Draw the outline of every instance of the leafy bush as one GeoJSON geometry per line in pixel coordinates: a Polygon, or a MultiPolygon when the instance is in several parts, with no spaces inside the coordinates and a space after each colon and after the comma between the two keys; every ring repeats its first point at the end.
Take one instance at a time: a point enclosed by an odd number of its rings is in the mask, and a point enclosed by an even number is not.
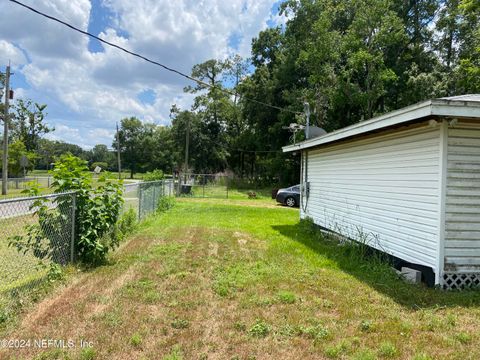
{"type": "Polygon", "coordinates": [[[138,224],[138,219],[137,214],[133,208],[132,208],[123,213],[115,226],[112,236],[116,237],[119,241],[123,240],[125,237],[134,232],[138,224]]]}
{"type": "MultiPolygon", "coordinates": [[[[49,271],[49,279],[52,280],[61,277],[58,273],[59,269],[58,264],[65,265],[68,260],[64,255],[69,253],[70,241],[65,241],[65,233],[57,230],[71,227],[71,206],[60,206],[53,208],[48,207],[48,199],[42,198],[37,198],[31,204],[29,208],[38,219],[37,223],[25,225],[26,235],[16,235],[9,238],[9,246],[14,247],[20,252],[24,253],[31,252],[39,261],[37,265],[39,267],[48,268],[46,260],[51,264],[49,271]]],[[[30,187],[22,192],[31,196],[37,196],[40,194],[39,185],[33,182],[30,187]]],[[[57,202],[67,201],[71,201],[72,196],[62,196],[57,198],[57,202]]]]}
{"type": "Polygon", "coordinates": [[[143,180],[146,181],[154,181],[163,180],[164,178],[164,174],[162,170],[157,169],[150,172],[145,173],[143,177],[143,180]]]}
{"type": "MultiPolygon", "coordinates": [[[[52,172],[54,180],[51,185],[56,193],[75,192],[75,196],[60,196],[54,200],[58,205],[54,208],[49,208],[47,199],[41,198],[34,200],[30,208],[38,218],[38,223],[26,226],[26,235],[12,237],[9,244],[24,252],[31,251],[40,261],[46,267],[44,260],[63,265],[68,261],[63,254],[69,254],[70,241],[65,241],[65,233],[59,230],[71,226],[72,208],[75,204],[74,248],[78,259],[86,264],[94,265],[103,262],[109,251],[117,246],[119,242],[119,237],[115,236],[115,229],[123,202],[121,183],[107,180],[103,175],[98,180],[96,189],[92,185],[92,176],[88,169],[87,162],[70,154],[60,156],[52,172]]],[[[52,279],[59,278],[58,267],[52,266],[50,270],[52,279]]],[[[39,195],[39,188],[34,186],[28,191],[30,195],[39,195]]],[[[131,227],[131,219],[120,224],[125,232],[127,227],[131,227]]]]}
{"type": "MultiPolygon", "coordinates": [[[[60,156],[52,172],[54,180],[52,186],[56,193],[75,191],[75,248],[78,259],[87,264],[97,264],[103,262],[108,252],[118,246],[119,239],[111,235],[118,220],[123,202],[121,184],[115,181],[107,180],[105,176],[100,176],[96,188],[92,187],[92,176],[88,171],[87,162],[70,154],[60,156]]],[[[70,197],[59,198],[59,208],[68,208],[72,205],[70,197]],[[66,206],[60,206],[62,202],[66,206]]]]}
{"type": "Polygon", "coordinates": [[[157,212],[160,213],[164,212],[174,207],[176,202],[174,197],[163,196],[159,198],[157,209],[157,212]]]}

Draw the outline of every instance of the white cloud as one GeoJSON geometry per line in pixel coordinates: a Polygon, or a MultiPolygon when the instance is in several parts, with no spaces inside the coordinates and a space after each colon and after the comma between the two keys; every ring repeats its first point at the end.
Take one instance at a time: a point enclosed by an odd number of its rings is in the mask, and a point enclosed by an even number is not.
{"type": "MultiPolygon", "coordinates": [[[[169,109],[174,102],[183,108],[188,108],[192,100],[192,94],[183,94],[183,87],[190,84],[187,80],[107,46],[104,52],[92,53],[88,51],[88,38],[8,2],[3,2],[0,6],[0,52],[15,58],[19,64],[26,64],[24,50],[30,62],[22,67],[21,71],[31,88],[22,91],[25,95],[49,105],[49,112],[54,113],[56,130],[52,137],[63,139],[87,146],[102,142],[110,146],[115,122],[126,116],[133,116],[160,124],[168,124],[169,109]],[[156,96],[152,104],[143,104],[137,96],[145,90],[153,90],[156,96]]],[[[113,28],[106,28],[99,36],[189,74],[193,65],[214,58],[224,58],[233,53],[239,52],[244,56],[249,56],[251,39],[267,26],[267,21],[278,22],[277,16],[270,14],[274,0],[137,0],[103,0],[103,4],[114,14],[113,28]],[[229,40],[233,35],[239,38],[238,50],[229,47],[229,40]]],[[[28,0],[28,4],[71,23],[83,29],[87,29],[92,8],[89,0],[28,0]]]]}
{"type": "Polygon", "coordinates": [[[11,62],[13,69],[26,63],[26,59],[25,56],[21,50],[13,44],[1,39],[0,40],[0,64],[6,64],[9,62],[11,62]]]}

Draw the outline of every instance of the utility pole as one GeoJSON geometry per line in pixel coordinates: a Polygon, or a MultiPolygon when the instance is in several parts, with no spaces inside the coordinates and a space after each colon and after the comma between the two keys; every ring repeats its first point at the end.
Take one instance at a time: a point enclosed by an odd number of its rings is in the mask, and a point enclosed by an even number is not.
{"type": "Polygon", "coordinates": [[[185,150],[185,156],[184,183],[186,184],[187,175],[188,169],[189,147],[190,127],[190,119],[188,115],[187,117],[186,135],[185,150]]]}
{"type": "Polygon", "coordinates": [[[120,146],[120,139],[119,134],[118,121],[116,124],[116,129],[117,147],[117,153],[118,171],[118,175],[119,181],[121,178],[121,158],[120,153],[121,155],[120,146]]]}
{"type": "Polygon", "coordinates": [[[3,148],[2,177],[2,195],[7,195],[8,166],[8,129],[9,105],[10,91],[9,87],[10,73],[10,64],[6,68],[5,93],[5,104],[3,120],[4,120],[3,148]]]}

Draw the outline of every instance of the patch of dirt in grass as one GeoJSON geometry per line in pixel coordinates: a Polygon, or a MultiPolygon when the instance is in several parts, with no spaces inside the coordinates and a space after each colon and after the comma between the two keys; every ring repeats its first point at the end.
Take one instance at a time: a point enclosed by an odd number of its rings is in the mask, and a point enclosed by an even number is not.
{"type": "MultiPolygon", "coordinates": [[[[113,274],[108,273],[103,276],[99,276],[96,272],[81,275],[65,288],[61,288],[51,296],[38,304],[34,312],[27,315],[22,322],[22,327],[29,329],[37,328],[40,325],[47,323],[50,318],[58,315],[69,314],[72,306],[74,302],[78,303],[83,301],[88,297],[98,293],[107,298],[112,295],[114,291],[121,287],[127,281],[134,276],[133,268],[130,268],[119,276],[113,280],[109,277],[113,274]]],[[[126,243],[121,250],[124,253],[133,253],[138,252],[148,244],[143,237],[135,237],[126,243]]],[[[101,305],[98,310],[100,311],[101,305]]]]}
{"type": "Polygon", "coordinates": [[[35,310],[27,315],[22,322],[21,328],[28,330],[26,331],[36,330],[47,325],[52,318],[62,314],[66,314],[71,310],[72,300],[77,301],[83,300],[93,291],[98,287],[100,281],[91,281],[88,275],[84,276],[81,276],[65,288],[58,289],[53,295],[38,304],[35,310]]]}
{"type": "Polygon", "coordinates": [[[233,234],[235,238],[236,238],[239,245],[243,247],[244,246],[246,245],[250,236],[247,234],[242,233],[238,232],[234,232],[233,234]]]}
{"type": "Polygon", "coordinates": [[[217,256],[218,254],[218,247],[219,249],[218,243],[214,242],[210,242],[209,245],[209,250],[208,255],[211,256],[217,256]]]}

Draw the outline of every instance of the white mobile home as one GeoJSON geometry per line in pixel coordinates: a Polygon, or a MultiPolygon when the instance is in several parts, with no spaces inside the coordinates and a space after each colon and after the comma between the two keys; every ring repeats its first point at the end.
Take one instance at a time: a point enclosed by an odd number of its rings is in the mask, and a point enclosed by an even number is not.
{"type": "Polygon", "coordinates": [[[480,95],[465,95],[427,101],[392,112],[297,144],[284,147],[284,152],[300,152],[302,158],[301,175],[302,191],[300,216],[312,218],[317,225],[352,239],[366,242],[373,247],[412,264],[417,264],[432,269],[435,275],[435,283],[446,288],[453,288],[473,284],[480,284],[480,95]]]}

